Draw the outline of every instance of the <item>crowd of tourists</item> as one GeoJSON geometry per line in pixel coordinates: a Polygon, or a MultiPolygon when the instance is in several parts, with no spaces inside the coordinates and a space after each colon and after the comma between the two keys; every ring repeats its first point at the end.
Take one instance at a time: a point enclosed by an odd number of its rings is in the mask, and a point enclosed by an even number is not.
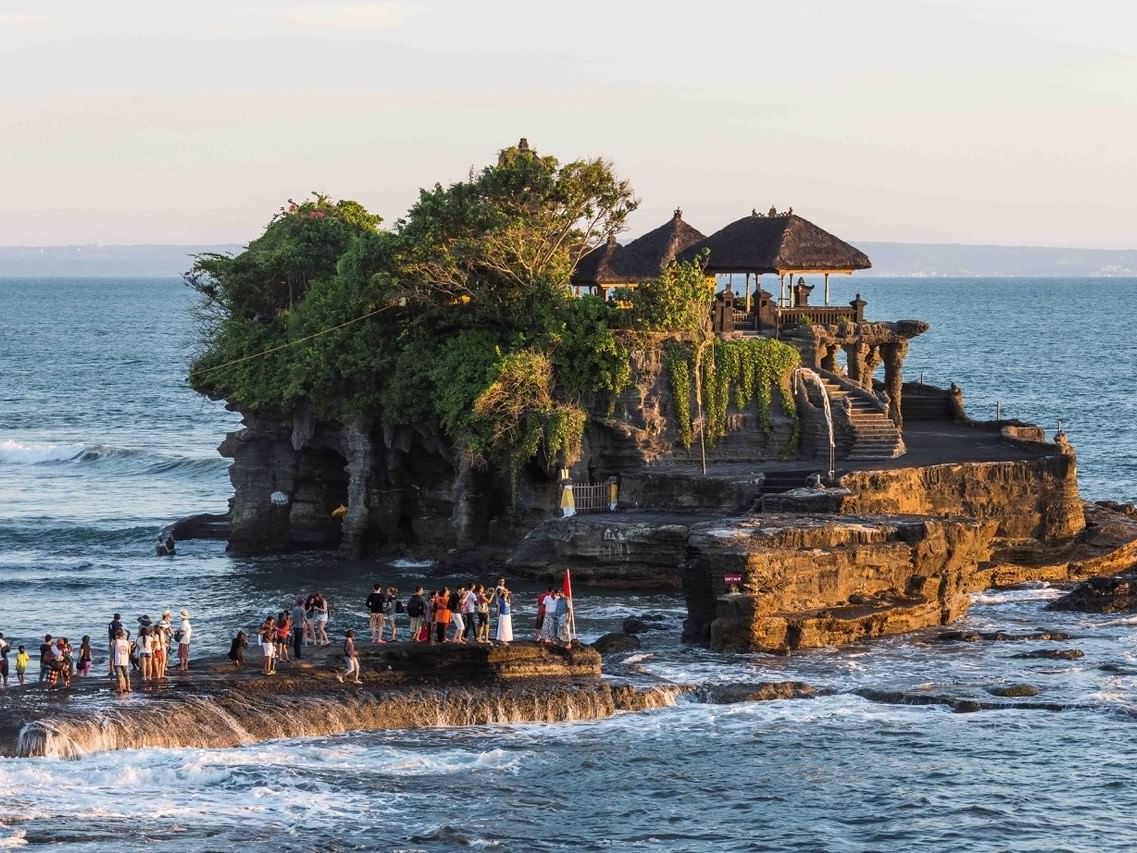
{"type": "MultiPolygon", "coordinates": [[[[376,583],[364,602],[372,644],[395,642],[507,645],[514,641],[514,597],[503,576],[492,589],[477,582],[427,591],[419,584],[404,601],[397,587],[376,583]]],[[[189,610],[182,609],[176,621],[167,608],[158,619],[140,615],[133,633],[117,612],[107,626],[108,673],[120,693],[130,693],[138,680],[144,685],[166,680],[173,655],[177,657],[176,671],[188,672],[192,629],[189,610]]],[[[263,675],[275,675],[278,661],[301,660],[305,647],[327,647],[333,643],[328,631],[331,607],[320,591],[296,598],[292,606],[267,615],[256,630],[255,641],[261,652],[263,675]]],[[[74,677],[90,676],[94,656],[91,636],[82,636],[77,652],[68,638],[46,634],[38,649],[39,681],[51,689],[70,686],[74,677]]],[[[571,592],[567,580],[563,588],[549,587],[535,598],[534,638],[537,642],[570,646],[573,634],[571,592]]],[[[14,657],[14,678],[19,685],[25,685],[32,656],[23,644],[14,649],[0,631],[0,683],[7,688],[10,675],[10,657],[14,657]]],[[[342,632],[344,667],[338,678],[360,681],[355,632],[349,628],[342,632]]],[[[228,655],[235,667],[242,667],[251,640],[245,630],[239,630],[232,639],[228,655]]]]}
{"type": "MultiPolygon", "coordinates": [[[[165,610],[157,621],[147,615],[139,616],[137,630],[133,634],[123,621],[121,614],[115,613],[107,627],[108,676],[115,681],[118,692],[125,693],[132,691],[132,677],[135,673],[143,683],[160,681],[167,678],[170,656],[177,654],[177,670],[188,671],[192,630],[189,611],[181,609],[176,627],[170,610],[165,610]]],[[[73,678],[90,676],[94,657],[92,638],[88,635],[82,636],[77,652],[68,637],[55,637],[46,633],[38,648],[38,684],[46,683],[48,690],[71,686],[73,678]]],[[[14,651],[14,675],[17,685],[24,686],[27,681],[32,656],[22,643],[14,651]]],[[[7,688],[12,672],[12,647],[0,631],[0,684],[7,688]]]]}
{"type": "MultiPolygon", "coordinates": [[[[404,601],[396,586],[376,583],[364,602],[372,644],[399,642],[506,645],[514,641],[514,597],[503,578],[491,589],[477,582],[427,591],[419,584],[404,601]]],[[[307,646],[330,646],[328,627],[330,608],[327,600],[319,592],[297,598],[291,609],[268,614],[256,632],[256,643],[261,653],[263,675],[275,675],[278,662],[301,659],[307,646]]],[[[551,586],[537,596],[534,639],[541,643],[572,645],[571,600],[565,591],[551,586]]],[[[358,646],[355,631],[349,628],[342,633],[343,670],[337,677],[359,682],[358,646]]],[[[232,639],[228,656],[236,668],[242,666],[251,641],[247,633],[240,629],[232,639]]]]}

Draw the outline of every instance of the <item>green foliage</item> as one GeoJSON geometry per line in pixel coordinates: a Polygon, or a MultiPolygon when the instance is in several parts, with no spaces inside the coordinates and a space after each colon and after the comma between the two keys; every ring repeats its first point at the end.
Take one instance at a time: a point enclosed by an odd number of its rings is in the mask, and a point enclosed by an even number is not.
{"type": "Polygon", "coordinates": [[[691,359],[693,352],[691,347],[680,344],[672,344],[665,347],[664,358],[675,408],[676,425],[683,447],[688,448],[692,445],[694,436],[690,406],[691,396],[691,359]]]}
{"type": "Polygon", "coordinates": [[[462,182],[421,191],[419,199],[398,226],[401,265],[409,274],[405,281],[407,297],[415,302],[444,307],[457,299],[469,300],[481,316],[536,332],[549,312],[569,300],[568,286],[576,261],[604,235],[620,230],[627,216],[638,205],[627,182],[614,177],[609,164],[600,159],[576,161],[562,166],[556,158],[515,146],[502,151],[497,161],[462,182]]]}
{"type": "Polygon", "coordinates": [[[839,334],[846,337],[850,332],[853,324],[848,317],[840,316],[837,320],[836,327],[839,334]]]}
{"type": "MultiPolygon", "coordinates": [[[[756,401],[759,426],[769,439],[773,437],[771,407],[776,389],[783,409],[794,421],[791,446],[797,442],[796,405],[790,386],[791,375],[800,364],[800,354],[793,347],[771,339],[757,338],[748,340],[716,341],[706,346],[699,369],[703,400],[704,439],[712,445],[728,433],[728,412],[732,402],[736,410],[741,411],[756,401]]],[[[665,349],[665,360],[676,407],[676,422],[683,447],[690,447],[693,440],[690,409],[690,377],[694,371],[692,347],[672,346],[665,349]]]]}
{"type": "Polygon", "coordinates": [[[325,420],[376,419],[444,434],[458,451],[479,462],[501,461],[514,471],[543,450],[546,463],[579,455],[585,422],[583,403],[602,393],[613,399],[631,380],[628,352],[613,331],[613,308],[596,299],[572,300],[567,283],[578,259],[608,233],[618,231],[637,204],[629,186],[600,159],[564,163],[521,146],[502,150],[497,161],[454,185],[426,190],[393,231],[378,230],[380,219],[353,201],[334,201],[323,195],[282,208],[246,250],[235,256],[207,254],[198,257],[185,280],[200,296],[201,347],[189,377],[194,388],[248,411],[289,412],[304,402],[325,420]]]}
{"type": "Polygon", "coordinates": [[[607,394],[611,402],[631,382],[631,371],[627,349],[617,338],[610,325],[619,311],[594,295],[570,301],[555,317],[546,333],[545,342],[552,355],[558,391],[569,400],[580,401],[598,392],[607,394]]]}
{"type": "Polygon", "coordinates": [[[709,307],[714,294],[714,279],[703,272],[708,255],[705,251],[691,261],[673,261],[661,269],[659,279],[644,283],[631,292],[630,324],[633,328],[648,331],[661,331],[676,332],[694,336],[709,332],[709,307]]]}

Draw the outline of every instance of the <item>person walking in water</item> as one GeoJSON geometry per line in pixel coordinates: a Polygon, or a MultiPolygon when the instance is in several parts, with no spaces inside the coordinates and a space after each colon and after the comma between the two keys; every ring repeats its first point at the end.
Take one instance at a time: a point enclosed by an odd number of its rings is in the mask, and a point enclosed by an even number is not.
{"type": "Polygon", "coordinates": [[[353,677],[353,683],[357,684],[361,684],[358,654],[355,644],[353,631],[349,629],[345,633],[345,638],[343,648],[345,671],[336,675],[337,680],[343,683],[346,677],[353,677]]]}
{"type": "Polygon", "coordinates": [[[383,638],[387,598],[379,583],[375,583],[372,591],[365,602],[369,612],[369,623],[372,644],[385,642],[383,638]]]}
{"type": "Polygon", "coordinates": [[[192,632],[192,627],[190,623],[190,614],[185,608],[180,611],[181,621],[177,639],[178,645],[179,671],[183,672],[187,672],[189,668],[189,657],[192,632]]]}

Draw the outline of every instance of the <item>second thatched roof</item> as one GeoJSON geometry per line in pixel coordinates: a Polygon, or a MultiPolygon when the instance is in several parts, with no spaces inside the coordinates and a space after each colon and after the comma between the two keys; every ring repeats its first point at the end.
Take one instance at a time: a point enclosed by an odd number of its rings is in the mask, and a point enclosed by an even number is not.
{"type": "Polygon", "coordinates": [[[728,225],[682,252],[680,258],[691,258],[704,249],[710,252],[705,270],[709,273],[764,273],[848,271],[871,268],[871,262],[864,253],[809,221],[790,212],[765,215],[753,213],[728,225]]]}
{"type": "Polygon", "coordinates": [[[601,285],[635,283],[658,278],[662,267],[672,261],[686,249],[704,239],[703,234],[683,221],[681,211],[677,209],[670,221],[622,247],[611,238],[585,255],[577,265],[572,276],[572,285],[601,285]]]}

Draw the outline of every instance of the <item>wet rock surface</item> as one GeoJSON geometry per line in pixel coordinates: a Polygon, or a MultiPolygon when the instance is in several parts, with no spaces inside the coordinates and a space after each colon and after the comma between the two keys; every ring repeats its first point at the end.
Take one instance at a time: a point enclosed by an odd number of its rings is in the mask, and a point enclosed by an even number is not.
{"type": "Polygon", "coordinates": [[[1042,641],[1063,641],[1072,639],[1071,635],[1064,631],[1042,629],[1037,631],[1016,633],[1000,631],[990,632],[962,631],[948,631],[938,633],[933,639],[939,642],[976,642],[980,641],[999,642],[1042,641]]]}
{"type": "Polygon", "coordinates": [[[816,688],[808,683],[796,681],[784,681],[715,685],[709,685],[693,690],[696,700],[712,704],[730,704],[742,702],[813,698],[817,696],[831,695],[832,691],[826,688],[816,688]]]}
{"type": "Polygon", "coordinates": [[[36,685],[0,693],[0,754],[75,757],[102,750],[153,747],[227,747],[276,738],[339,733],[356,729],[403,728],[598,719],[621,710],[644,710],[671,704],[682,689],[671,685],[635,687],[598,679],[600,655],[590,648],[559,649],[524,643],[468,649],[407,643],[361,648],[362,685],[340,683],[334,678],[341,657],[329,648],[313,650],[302,661],[280,662],[276,676],[266,677],[252,660],[239,670],[221,658],[196,660],[189,674],[172,673],[164,682],[144,684],[135,679],[133,694],[116,696],[106,676],[75,680],[73,687],[52,692],[36,685]],[[423,667],[433,666],[433,678],[423,667]]]}
{"type": "Polygon", "coordinates": [[[590,645],[602,656],[635,651],[641,648],[641,642],[637,636],[624,633],[608,633],[600,637],[590,645]]]}
{"type": "Polygon", "coordinates": [[[1005,698],[1021,698],[1037,696],[1041,692],[1039,688],[1033,685],[1024,683],[1018,684],[1004,685],[988,687],[986,690],[994,696],[1005,698]]]}
{"type": "Polygon", "coordinates": [[[1014,655],[1013,657],[1021,659],[1075,660],[1084,657],[1084,653],[1081,649],[1072,648],[1068,649],[1049,649],[1035,650],[1014,655]]]}
{"type": "Polygon", "coordinates": [[[1091,578],[1075,587],[1071,592],[1049,605],[1051,610],[1103,613],[1126,613],[1137,612],[1137,568],[1127,572],[1111,576],[1091,578]]]}

